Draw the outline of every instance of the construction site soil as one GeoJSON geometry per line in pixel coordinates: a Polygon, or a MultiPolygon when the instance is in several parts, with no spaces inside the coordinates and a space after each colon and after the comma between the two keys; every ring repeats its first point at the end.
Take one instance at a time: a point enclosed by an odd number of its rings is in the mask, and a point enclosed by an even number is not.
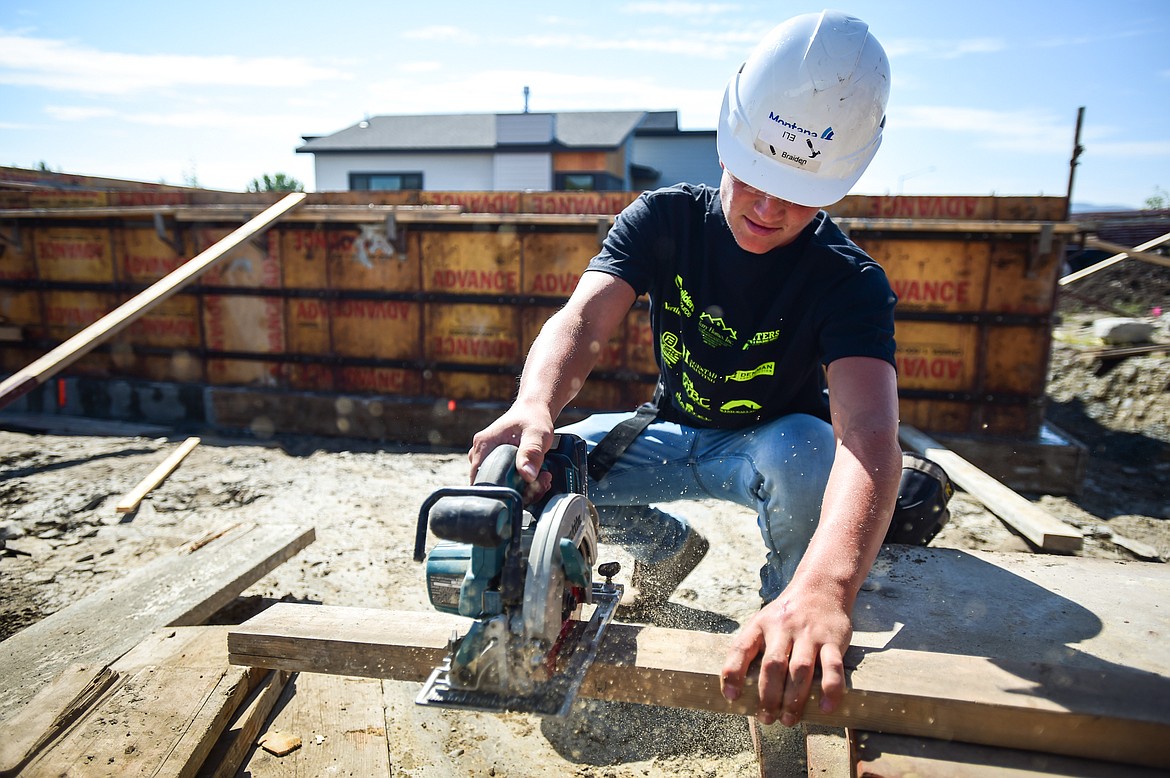
{"type": "MultiPolygon", "coordinates": [[[[338,439],[228,439],[204,432],[202,442],[133,514],[117,514],[114,505],[192,430],[156,438],[27,433],[0,429],[0,610],[0,640],[176,547],[215,529],[246,522],[313,525],[317,541],[253,585],[217,620],[232,624],[275,600],[428,611],[421,568],[411,559],[418,507],[436,487],[466,483],[466,453],[393,446],[338,439]]],[[[1164,559],[1170,554],[1170,359],[1163,352],[1107,362],[1086,355],[1094,347],[1092,319],[1119,313],[1147,317],[1158,306],[1170,308],[1170,272],[1127,261],[1087,279],[1060,300],[1051,364],[1046,418],[1088,447],[1083,492],[1075,496],[1028,494],[1030,500],[1084,533],[1084,557],[1135,558],[1113,540],[1120,535],[1149,545],[1164,559]]],[[[383,723],[390,743],[442,743],[432,754],[399,744],[390,756],[397,775],[431,775],[438,761],[471,775],[706,776],[753,775],[758,770],[746,721],[739,717],[583,700],[566,720],[389,707],[383,723]],[[429,740],[411,739],[402,730],[417,725],[434,729],[429,740]]],[[[648,619],[661,626],[731,632],[758,607],[756,576],[762,553],[753,515],[734,505],[707,501],[670,504],[711,540],[711,551],[666,607],[648,619]]],[[[958,493],[951,504],[952,519],[933,546],[1014,553],[1035,551],[967,493],[958,493]]],[[[335,734],[301,732],[309,748],[335,734]]],[[[1163,318],[1155,338],[1169,342],[1163,318]]],[[[792,748],[798,762],[800,741],[793,735],[792,748]]]]}

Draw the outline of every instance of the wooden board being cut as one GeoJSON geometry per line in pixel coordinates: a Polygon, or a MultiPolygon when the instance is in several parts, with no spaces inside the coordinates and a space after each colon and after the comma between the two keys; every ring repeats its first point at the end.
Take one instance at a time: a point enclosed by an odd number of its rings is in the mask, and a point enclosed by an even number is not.
{"type": "MultiPolygon", "coordinates": [[[[886,546],[863,588],[854,611],[851,691],[843,708],[830,717],[821,716],[812,701],[806,717],[811,723],[965,741],[1143,764],[1170,764],[1170,654],[1149,649],[1170,634],[1170,566],[1106,560],[886,546]]],[[[450,632],[467,621],[431,612],[403,612],[279,604],[228,633],[228,647],[233,662],[304,672],[358,675],[419,682],[442,660],[450,632]]],[[[742,703],[730,705],[718,694],[718,677],[730,636],[615,624],[580,694],[616,701],[658,704],[750,715],[754,712],[751,689],[742,703]]]]}
{"type": "MultiPolygon", "coordinates": [[[[957,740],[1155,766],[1170,765],[1170,714],[1160,700],[1170,699],[1170,679],[1120,668],[1111,677],[1083,668],[919,651],[852,649],[847,657],[849,694],[834,714],[820,714],[815,693],[804,714],[809,723],[957,740]]],[[[421,681],[441,660],[452,628],[466,628],[466,620],[439,613],[389,611],[279,603],[228,633],[229,659],[234,663],[284,670],[421,681]]],[[[584,697],[751,715],[759,708],[755,688],[749,685],[736,703],[726,702],[719,692],[719,673],[731,639],[730,635],[612,624],[580,691],[584,697]]]]}
{"type": "Polygon", "coordinates": [[[257,580],[314,540],[313,528],[268,525],[240,525],[191,551],[187,546],[159,558],[0,642],[0,720],[17,713],[39,690],[72,664],[108,665],[159,628],[169,624],[197,624],[227,604],[257,580]]]}

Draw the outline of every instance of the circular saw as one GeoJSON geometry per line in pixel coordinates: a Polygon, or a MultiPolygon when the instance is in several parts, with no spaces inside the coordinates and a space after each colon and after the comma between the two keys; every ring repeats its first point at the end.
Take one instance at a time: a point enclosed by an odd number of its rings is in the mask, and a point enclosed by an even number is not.
{"type": "Polygon", "coordinates": [[[597,512],[586,496],[586,445],[577,435],[557,435],[542,467],[552,475],[551,488],[532,506],[523,505],[524,483],[515,469],[516,446],[506,445],[494,449],[483,462],[474,486],[439,488],[420,508],[415,550],[415,561],[425,561],[428,597],[436,609],[473,619],[465,634],[453,633],[444,662],[432,672],[416,700],[419,704],[492,711],[517,711],[566,716],[622,595],[622,587],[611,582],[619,567],[614,562],[597,567],[605,583],[592,580],[597,557],[599,525],[597,512]],[[424,553],[428,531],[441,540],[428,554],[424,553]]]}

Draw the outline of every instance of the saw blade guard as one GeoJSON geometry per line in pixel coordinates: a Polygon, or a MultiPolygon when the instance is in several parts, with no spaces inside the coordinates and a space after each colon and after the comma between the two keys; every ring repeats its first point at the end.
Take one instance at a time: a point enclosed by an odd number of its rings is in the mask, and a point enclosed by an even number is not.
{"type": "Polygon", "coordinates": [[[530,639],[545,641],[551,646],[558,638],[569,611],[577,604],[592,602],[592,569],[597,557],[599,522],[597,511],[584,496],[579,494],[558,494],[549,501],[538,519],[530,548],[524,590],[523,615],[524,633],[530,639]],[[576,600],[568,598],[569,589],[580,592],[576,600]]]}

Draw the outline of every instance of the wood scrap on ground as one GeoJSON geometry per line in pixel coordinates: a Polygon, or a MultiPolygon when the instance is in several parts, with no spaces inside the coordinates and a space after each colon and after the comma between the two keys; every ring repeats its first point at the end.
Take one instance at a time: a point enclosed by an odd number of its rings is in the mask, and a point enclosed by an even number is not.
{"type": "Polygon", "coordinates": [[[272,711],[293,674],[282,671],[270,671],[240,707],[208,757],[199,773],[200,778],[233,778],[237,773],[251,751],[272,711]]]}
{"type": "Polygon", "coordinates": [[[953,482],[978,500],[1003,521],[1042,551],[1061,553],[1074,553],[1083,549],[1083,537],[1081,533],[1032,503],[925,434],[908,425],[900,425],[899,436],[903,443],[913,450],[938,464],[948,475],[953,482]]]}
{"type": "MultiPolygon", "coordinates": [[[[1170,697],[1170,680],[1138,671],[1103,677],[1100,671],[1078,667],[922,651],[852,648],[847,657],[849,692],[840,708],[830,715],[819,712],[815,690],[804,715],[809,723],[950,739],[1151,766],[1170,764],[1170,713],[1158,701],[1170,697]]],[[[228,633],[229,659],[233,663],[293,671],[420,681],[443,659],[451,630],[466,626],[466,620],[444,614],[279,603],[228,633]]],[[[759,707],[754,686],[748,685],[741,699],[731,704],[720,695],[718,678],[732,636],[612,623],[580,691],[583,697],[752,715],[759,707]]]]}
{"type": "Polygon", "coordinates": [[[191,554],[184,549],[157,559],[0,642],[0,721],[18,713],[37,692],[73,663],[104,666],[116,660],[161,626],[202,623],[261,577],[313,541],[314,529],[294,526],[244,525],[191,554]]]}
{"type": "Polygon", "coordinates": [[[258,739],[257,744],[269,753],[278,756],[284,756],[301,747],[302,743],[300,736],[278,730],[270,730],[258,739]]]}
{"type": "Polygon", "coordinates": [[[200,442],[200,437],[189,437],[148,474],[138,485],[119,500],[116,506],[116,513],[129,513],[135,511],[145,496],[171,474],[182,461],[200,442]]]}

